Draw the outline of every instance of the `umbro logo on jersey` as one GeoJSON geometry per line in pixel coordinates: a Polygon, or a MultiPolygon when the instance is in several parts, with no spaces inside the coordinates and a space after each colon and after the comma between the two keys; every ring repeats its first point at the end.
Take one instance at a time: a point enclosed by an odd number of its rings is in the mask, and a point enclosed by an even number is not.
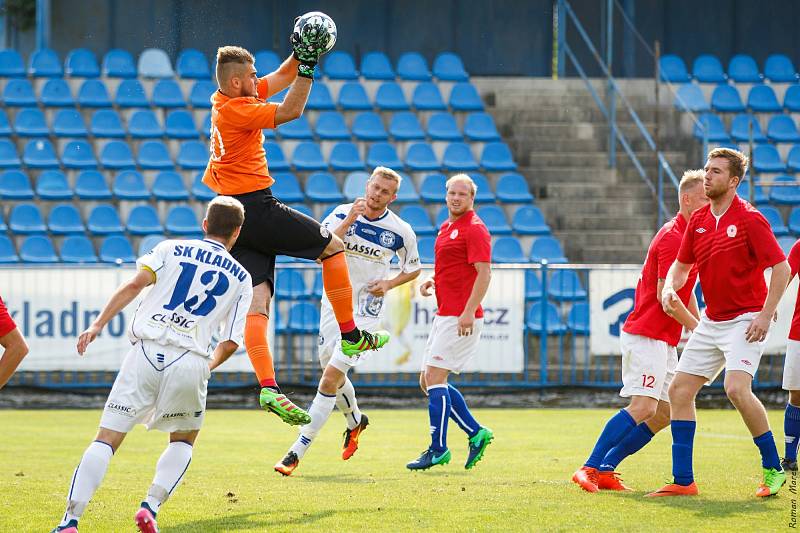
{"type": "Polygon", "coordinates": [[[701,227],[702,228],[697,228],[695,231],[700,234],[702,234],[706,232],[707,231],[706,229],[701,227]]]}

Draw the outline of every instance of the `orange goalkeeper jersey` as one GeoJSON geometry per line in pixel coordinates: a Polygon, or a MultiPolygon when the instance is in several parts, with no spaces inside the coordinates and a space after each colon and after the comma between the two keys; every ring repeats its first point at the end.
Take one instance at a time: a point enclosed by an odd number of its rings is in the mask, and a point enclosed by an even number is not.
{"type": "Polygon", "coordinates": [[[259,79],[257,87],[258,97],[243,97],[231,98],[217,90],[211,97],[212,104],[210,142],[210,158],[202,180],[210,188],[219,194],[231,195],[248,193],[270,187],[274,181],[268,172],[262,128],[275,128],[275,115],[278,104],[264,102],[268,94],[268,80],[264,77],[259,79]]]}

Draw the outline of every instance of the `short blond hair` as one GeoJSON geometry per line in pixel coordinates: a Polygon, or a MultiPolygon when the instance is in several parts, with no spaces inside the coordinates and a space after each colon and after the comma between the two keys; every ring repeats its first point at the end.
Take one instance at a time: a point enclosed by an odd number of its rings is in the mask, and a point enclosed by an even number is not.
{"type": "Polygon", "coordinates": [[[707,159],[718,158],[723,158],[727,160],[728,164],[728,168],[731,176],[737,176],[742,181],[747,170],[749,159],[745,154],[737,150],[729,148],[724,148],[720,147],[710,151],[707,159]]]}
{"type": "Polygon", "coordinates": [[[402,182],[402,176],[391,168],[383,166],[377,166],[373,171],[370,177],[371,180],[374,177],[380,176],[385,178],[391,180],[395,181],[397,185],[397,189],[399,189],[402,182]]]}
{"type": "Polygon", "coordinates": [[[701,169],[692,169],[684,172],[679,183],[679,194],[682,194],[693,188],[699,184],[702,184],[706,173],[701,169]]]}
{"type": "Polygon", "coordinates": [[[255,63],[254,57],[249,51],[242,47],[236,46],[224,46],[218,48],[216,59],[216,75],[217,81],[220,86],[226,84],[236,69],[246,65],[255,63]]]}
{"type": "Polygon", "coordinates": [[[462,182],[466,183],[470,186],[472,193],[472,197],[475,197],[478,189],[476,184],[470,176],[462,173],[454,175],[445,182],[446,190],[449,190],[451,184],[457,182],[462,182]]]}
{"type": "Polygon", "coordinates": [[[206,234],[227,239],[231,237],[236,230],[243,225],[245,213],[244,208],[240,201],[230,196],[217,196],[209,202],[206,211],[205,217],[207,224],[206,234]]]}

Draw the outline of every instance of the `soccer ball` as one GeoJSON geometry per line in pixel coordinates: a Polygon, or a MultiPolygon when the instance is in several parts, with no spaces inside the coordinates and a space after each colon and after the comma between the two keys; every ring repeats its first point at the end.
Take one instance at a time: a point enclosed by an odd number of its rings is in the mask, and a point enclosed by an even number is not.
{"type": "Polygon", "coordinates": [[[311,29],[305,31],[314,33],[324,28],[330,37],[324,47],[323,54],[329,51],[334,47],[337,36],[337,29],[333,19],[324,13],[317,11],[313,11],[304,14],[297,18],[293,30],[293,34],[299,36],[304,35],[304,28],[308,25],[312,25],[311,29]]]}

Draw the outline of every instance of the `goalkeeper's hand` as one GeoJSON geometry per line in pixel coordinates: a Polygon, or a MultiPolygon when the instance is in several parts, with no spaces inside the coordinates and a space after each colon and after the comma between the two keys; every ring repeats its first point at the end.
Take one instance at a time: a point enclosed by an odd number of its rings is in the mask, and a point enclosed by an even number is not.
{"type": "Polygon", "coordinates": [[[325,26],[314,24],[307,24],[298,32],[293,32],[290,37],[290,41],[292,48],[294,58],[300,62],[298,69],[298,75],[310,78],[313,78],[314,68],[318,62],[321,55],[326,52],[331,36],[325,26]]]}

